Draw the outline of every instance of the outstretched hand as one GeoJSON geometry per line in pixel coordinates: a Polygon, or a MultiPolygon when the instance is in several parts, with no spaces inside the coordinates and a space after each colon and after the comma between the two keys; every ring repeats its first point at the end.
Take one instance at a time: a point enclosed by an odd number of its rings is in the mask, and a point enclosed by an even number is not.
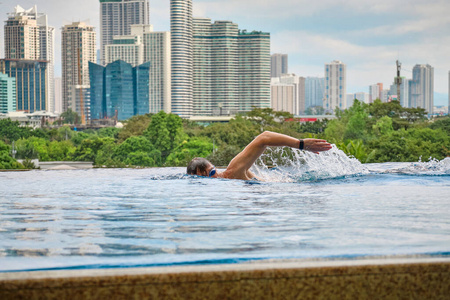
{"type": "Polygon", "coordinates": [[[331,149],[332,148],[331,144],[326,141],[326,140],[310,138],[306,138],[308,139],[303,139],[304,143],[304,150],[306,150],[317,154],[320,152],[327,151],[331,149]]]}

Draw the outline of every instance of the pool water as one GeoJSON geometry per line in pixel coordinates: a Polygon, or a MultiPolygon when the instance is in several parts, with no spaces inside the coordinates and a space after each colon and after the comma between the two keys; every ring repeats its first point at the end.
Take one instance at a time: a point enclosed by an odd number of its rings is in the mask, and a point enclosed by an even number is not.
{"type": "Polygon", "coordinates": [[[203,178],[185,175],[185,168],[106,169],[11,172],[0,173],[0,271],[15,271],[61,269],[124,267],[197,264],[232,263],[264,259],[344,257],[391,255],[450,255],[450,157],[440,161],[408,163],[362,164],[335,148],[319,155],[295,151],[286,154],[284,149],[268,151],[252,170],[265,181],[247,181],[203,178]],[[269,169],[262,164],[269,160],[276,167],[269,169]]]}

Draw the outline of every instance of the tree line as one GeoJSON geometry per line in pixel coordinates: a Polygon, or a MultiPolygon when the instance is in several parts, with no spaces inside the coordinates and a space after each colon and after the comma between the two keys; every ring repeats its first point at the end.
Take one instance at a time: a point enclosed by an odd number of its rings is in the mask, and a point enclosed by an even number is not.
{"type": "Polygon", "coordinates": [[[224,166],[256,136],[266,130],[282,133],[298,138],[312,137],[325,139],[335,144],[348,155],[353,156],[363,163],[413,161],[435,159],[440,160],[450,155],[450,116],[428,120],[423,108],[404,108],[396,101],[385,103],[378,100],[371,104],[366,104],[355,100],[353,106],[343,111],[336,110],[336,119],[326,119],[304,124],[292,121],[292,115],[285,112],[277,112],[267,108],[256,108],[246,114],[237,116],[227,123],[216,123],[206,126],[163,112],[135,116],[126,121],[122,129],[112,127],[96,130],[74,131],[67,126],[56,129],[19,127],[19,123],[6,119],[0,120],[0,169],[17,169],[30,167],[29,160],[37,158],[41,161],[92,161],[96,167],[144,167],[185,166],[195,156],[207,157],[215,165],[224,166]],[[23,159],[25,163],[19,164],[16,159],[23,159]],[[13,157],[13,143],[15,152],[13,157]]]}

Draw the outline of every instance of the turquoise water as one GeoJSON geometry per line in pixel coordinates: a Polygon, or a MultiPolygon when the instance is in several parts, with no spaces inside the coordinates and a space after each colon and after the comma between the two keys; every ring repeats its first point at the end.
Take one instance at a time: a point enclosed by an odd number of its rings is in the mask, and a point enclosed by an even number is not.
{"type": "Polygon", "coordinates": [[[262,161],[253,169],[265,182],[213,179],[185,175],[185,168],[63,170],[53,171],[5,172],[0,174],[0,271],[124,267],[188,264],[230,263],[271,258],[300,258],[347,257],[377,255],[412,255],[417,254],[450,255],[450,158],[440,161],[408,163],[392,163],[363,165],[335,149],[318,155],[294,151],[288,158],[276,159],[284,150],[269,151],[262,159],[276,167],[270,170],[261,165],[262,161]]]}

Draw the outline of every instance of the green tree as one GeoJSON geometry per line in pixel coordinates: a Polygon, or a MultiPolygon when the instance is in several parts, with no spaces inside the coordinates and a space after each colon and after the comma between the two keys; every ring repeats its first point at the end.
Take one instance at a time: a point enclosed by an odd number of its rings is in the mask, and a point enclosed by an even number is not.
{"type": "Polygon", "coordinates": [[[203,137],[194,137],[182,143],[168,156],[166,164],[173,166],[185,166],[195,157],[206,157],[213,152],[213,145],[211,141],[207,138],[203,137]]]}
{"type": "Polygon", "coordinates": [[[80,119],[80,118],[77,112],[71,111],[73,110],[69,108],[67,111],[63,112],[60,116],[63,120],[63,124],[77,124],[80,119]]]}
{"type": "Polygon", "coordinates": [[[129,165],[140,166],[153,166],[162,165],[161,152],[146,138],[142,136],[132,136],[116,147],[114,151],[113,159],[117,160],[129,165]],[[139,163],[141,160],[142,164],[139,163]]]}
{"type": "Polygon", "coordinates": [[[136,115],[131,118],[127,121],[126,122],[123,128],[118,133],[118,139],[119,143],[123,142],[124,141],[128,138],[132,136],[138,136],[143,135],[144,132],[148,127],[150,123],[152,118],[152,114],[148,114],[144,115],[136,115]]]}
{"type": "Polygon", "coordinates": [[[21,169],[24,167],[14,159],[10,156],[11,151],[11,147],[2,141],[0,139],[0,169],[21,169]]]}
{"type": "Polygon", "coordinates": [[[91,161],[95,163],[95,160],[98,152],[105,144],[110,143],[114,143],[114,139],[110,138],[103,138],[95,137],[91,139],[86,139],[81,142],[77,147],[72,155],[72,160],[79,161],[91,161]]]}
{"type": "Polygon", "coordinates": [[[22,138],[26,138],[30,136],[31,134],[31,129],[28,127],[20,127],[20,125],[18,121],[12,121],[8,118],[9,119],[0,119],[0,140],[1,140],[7,143],[11,143],[12,141],[16,141],[22,138]]]}
{"type": "Polygon", "coordinates": [[[181,118],[179,116],[172,114],[167,114],[163,111],[161,111],[153,116],[148,128],[144,131],[144,136],[148,138],[151,143],[157,150],[161,152],[162,158],[164,162],[170,153],[183,139],[184,135],[181,118]]]}

